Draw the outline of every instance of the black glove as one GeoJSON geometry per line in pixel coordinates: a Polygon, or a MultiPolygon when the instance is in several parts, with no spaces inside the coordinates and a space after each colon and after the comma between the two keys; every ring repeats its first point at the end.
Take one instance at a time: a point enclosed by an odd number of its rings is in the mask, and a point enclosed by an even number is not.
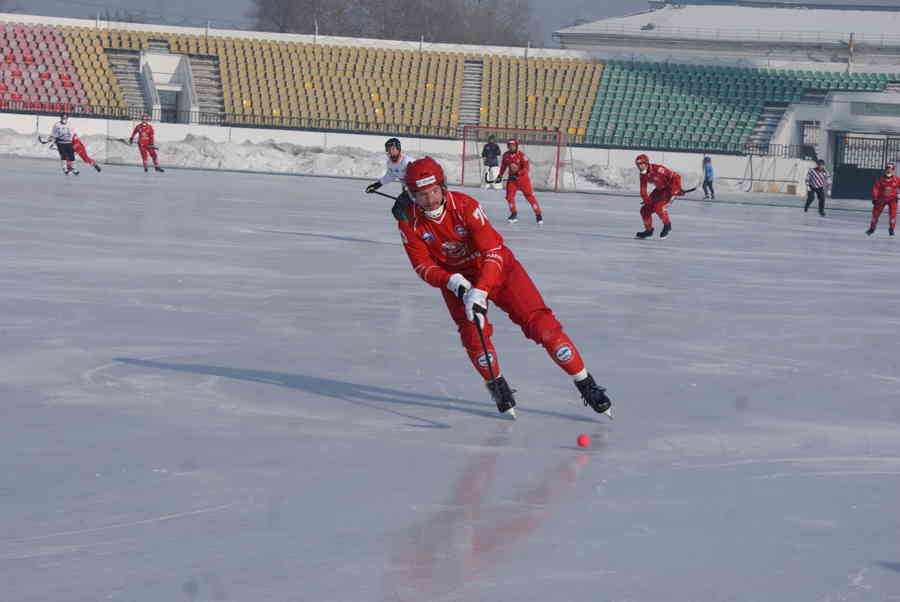
{"type": "Polygon", "coordinates": [[[508,181],[514,182],[517,180],[518,176],[514,174],[512,174],[508,176],[508,181]]]}
{"type": "Polygon", "coordinates": [[[500,183],[502,182],[502,178],[503,177],[499,176],[495,179],[494,183],[500,183]]]}
{"type": "Polygon", "coordinates": [[[133,144],[133,138],[131,138],[128,140],[128,144],[131,145],[133,144]]]}
{"type": "Polygon", "coordinates": [[[391,210],[392,214],[398,222],[403,221],[408,221],[409,219],[408,210],[410,206],[410,202],[407,196],[401,195],[395,202],[391,210]]]}
{"type": "Polygon", "coordinates": [[[877,205],[879,201],[875,200],[872,201],[873,206],[877,206],[877,205]]]}
{"type": "Polygon", "coordinates": [[[372,193],[379,189],[382,185],[380,181],[377,181],[373,183],[366,187],[365,192],[368,193],[372,193]]]}

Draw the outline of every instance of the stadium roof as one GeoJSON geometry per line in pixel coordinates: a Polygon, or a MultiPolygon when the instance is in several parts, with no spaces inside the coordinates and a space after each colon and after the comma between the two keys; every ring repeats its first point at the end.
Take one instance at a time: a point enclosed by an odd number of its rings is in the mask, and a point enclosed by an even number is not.
{"type": "Polygon", "coordinates": [[[872,42],[900,36],[900,7],[867,5],[861,10],[859,6],[827,4],[821,1],[808,4],[758,1],[726,3],[700,0],[689,4],[664,4],[660,2],[650,2],[656,8],[624,16],[604,19],[559,30],[553,34],[563,43],[599,36],[660,37],[688,39],[755,40],[785,39],[801,42],[847,40],[852,31],[857,42],[872,42]]]}

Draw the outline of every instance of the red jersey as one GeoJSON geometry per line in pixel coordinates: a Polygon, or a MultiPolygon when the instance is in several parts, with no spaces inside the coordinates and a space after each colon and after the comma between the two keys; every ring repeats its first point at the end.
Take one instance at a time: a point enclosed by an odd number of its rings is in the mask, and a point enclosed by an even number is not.
{"type": "Polygon", "coordinates": [[[81,153],[86,150],[83,144],[77,136],[78,135],[73,135],[72,143],[73,145],[73,150],[77,153],[81,153]]]}
{"type": "Polygon", "coordinates": [[[445,287],[452,273],[461,273],[472,282],[474,287],[489,292],[500,282],[506,261],[513,257],[512,252],[504,246],[503,239],[490,224],[479,203],[474,199],[462,193],[446,190],[444,212],[439,220],[430,219],[418,206],[413,206],[409,220],[398,222],[402,240],[414,270],[427,283],[436,287],[445,287]]]}
{"type": "Polygon", "coordinates": [[[900,177],[895,175],[888,178],[883,175],[876,180],[873,186],[872,193],[872,199],[876,201],[887,202],[898,200],[898,188],[900,188],[900,177]]]}
{"type": "Polygon", "coordinates": [[[661,165],[653,164],[649,164],[647,173],[640,175],[640,193],[642,198],[645,202],[649,202],[649,196],[647,192],[647,183],[654,184],[655,189],[665,189],[669,190],[672,196],[677,196],[681,191],[681,178],[677,173],[661,165]]]}
{"type": "Polygon", "coordinates": [[[131,135],[132,140],[136,137],[138,138],[138,143],[145,146],[154,144],[154,140],[155,136],[153,127],[148,123],[139,123],[134,129],[131,135]]]}
{"type": "Polygon", "coordinates": [[[520,150],[514,152],[507,150],[503,155],[499,175],[502,178],[511,165],[516,165],[516,170],[514,174],[518,177],[528,177],[529,173],[529,161],[525,153],[520,150]]]}

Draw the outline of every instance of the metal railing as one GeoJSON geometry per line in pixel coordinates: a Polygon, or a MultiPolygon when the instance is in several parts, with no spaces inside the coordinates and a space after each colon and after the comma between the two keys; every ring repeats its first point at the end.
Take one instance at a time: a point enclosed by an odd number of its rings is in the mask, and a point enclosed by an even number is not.
{"type": "MultiPolygon", "coordinates": [[[[332,119],[303,116],[237,114],[195,111],[166,111],[167,121],[178,123],[243,128],[318,131],[364,134],[379,134],[425,138],[450,139],[463,139],[463,126],[438,126],[342,119],[332,119]]],[[[658,150],[670,152],[686,152],[749,155],[792,158],[802,158],[806,153],[802,145],[788,145],[761,143],[710,143],[693,141],[686,137],[671,136],[649,140],[641,138],[605,137],[582,135],[564,135],[566,146],[658,150]]],[[[57,115],[64,112],[73,117],[98,118],[117,120],[138,120],[145,111],[139,108],[69,103],[42,103],[6,100],[0,100],[0,112],[42,115],[57,115]]]]}
{"type": "MultiPolygon", "coordinates": [[[[594,36],[630,36],[634,37],[688,39],[700,41],[781,42],[800,44],[841,44],[846,45],[851,36],[851,32],[801,31],[779,31],[735,28],[683,27],[649,24],[643,26],[606,24],[608,25],[593,24],[584,27],[583,31],[558,33],[553,34],[558,40],[573,39],[587,39],[594,36]]],[[[856,33],[852,32],[854,43],[882,47],[900,47],[900,36],[892,35],[856,33]]]]}

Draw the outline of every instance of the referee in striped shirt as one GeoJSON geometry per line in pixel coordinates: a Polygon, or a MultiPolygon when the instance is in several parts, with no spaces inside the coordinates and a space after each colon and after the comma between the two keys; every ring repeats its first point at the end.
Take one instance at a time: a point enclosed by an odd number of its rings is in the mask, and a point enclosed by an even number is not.
{"type": "Polygon", "coordinates": [[[824,160],[819,159],[815,168],[809,169],[807,174],[806,181],[808,191],[804,211],[807,212],[815,197],[818,197],[818,207],[819,215],[824,217],[825,213],[824,209],[825,205],[826,187],[830,189],[830,175],[826,169],[824,160]]]}

